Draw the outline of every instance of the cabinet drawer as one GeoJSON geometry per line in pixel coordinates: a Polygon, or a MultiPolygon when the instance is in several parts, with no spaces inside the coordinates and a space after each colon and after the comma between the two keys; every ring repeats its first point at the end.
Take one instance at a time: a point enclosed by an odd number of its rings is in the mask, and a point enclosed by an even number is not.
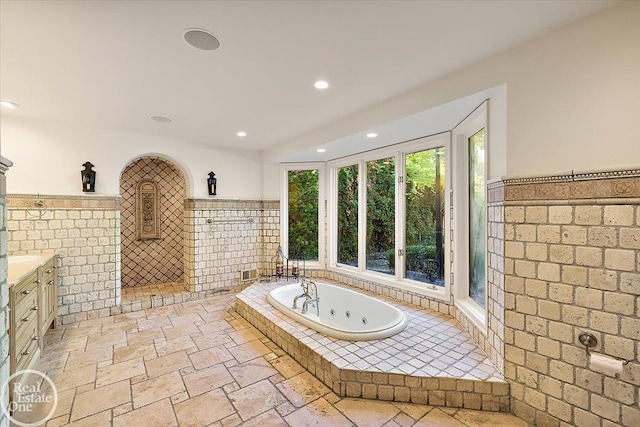
{"type": "Polygon", "coordinates": [[[14,287],[13,292],[15,297],[14,304],[15,308],[19,306],[23,300],[37,293],[37,289],[38,279],[37,271],[35,271],[22,280],[21,282],[14,287]]]}
{"type": "Polygon", "coordinates": [[[26,335],[33,336],[38,336],[38,313],[34,311],[24,316],[16,319],[16,327],[15,331],[16,337],[16,349],[21,349],[21,340],[24,340],[26,335]]]}
{"type": "Polygon", "coordinates": [[[16,354],[16,371],[27,368],[38,350],[39,341],[37,333],[37,320],[28,331],[17,339],[16,344],[17,353],[16,354]]]}
{"type": "Polygon", "coordinates": [[[29,342],[35,338],[36,340],[39,338],[38,331],[38,323],[36,318],[35,320],[31,319],[28,323],[26,323],[20,331],[16,333],[15,346],[16,351],[18,356],[29,344],[29,342]]]}
{"type": "Polygon", "coordinates": [[[42,266],[43,277],[51,276],[55,273],[56,263],[57,258],[58,257],[54,256],[42,266]]]}
{"type": "Polygon", "coordinates": [[[38,305],[38,298],[37,293],[34,292],[26,296],[20,303],[21,304],[15,306],[14,313],[16,336],[20,335],[25,327],[31,323],[35,318],[37,322],[39,308],[38,305]]]}

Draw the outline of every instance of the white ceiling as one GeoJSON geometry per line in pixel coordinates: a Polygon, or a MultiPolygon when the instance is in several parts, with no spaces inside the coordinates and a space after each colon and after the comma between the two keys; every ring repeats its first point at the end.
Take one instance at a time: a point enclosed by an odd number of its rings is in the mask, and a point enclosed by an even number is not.
{"type": "Polygon", "coordinates": [[[491,1],[451,1],[119,1],[0,1],[0,99],[21,104],[18,110],[2,110],[2,115],[70,123],[75,125],[160,136],[188,143],[262,151],[402,93],[615,3],[607,0],[491,1]],[[198,51],[184,42],[183,33],[190,28],[203,28],[218,36],[222,46],[216,51],[198,51]],[[312,84],[318,79],[325,79],[332,85],[325,91],[317,91],[312,84]],[[172,123],[157,123],[148,118],[153,115],[170,116],[172,123]],[[249,136],[240,139],[235,132],[245,130],[249,136]]]}

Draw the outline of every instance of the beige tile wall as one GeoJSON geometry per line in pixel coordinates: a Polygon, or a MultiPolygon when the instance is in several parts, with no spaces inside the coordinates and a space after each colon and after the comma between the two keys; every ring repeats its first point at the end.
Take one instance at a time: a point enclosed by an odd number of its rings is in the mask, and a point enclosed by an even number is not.
{"type": "Polygon", "coordinates": [[[7,208],[8,252],[15,255],[53,250],[59,254],[61,267],[58,271],[61,281],[58,286],[58,320],[63,324],[71,323],[91,318],[109,316],[120,303],[120,234],[119,197],[91,196],[55,196],[7,195],[7,208]],[[42,200],[46,209],[37,208],[34,204],[38,200],[42,200]]]}
{"type": "Polygon", "coordinates": [[[512,409],[520,418],[539,426],[640,426],[639,396],[640,376],[640,233],[640,170],[615,173],[541,179],[505,181],[505,305],[505,375],[511,383],[512,409]],[[577,339],[582,332],[592,333],[599,340],[594,352],[630,361],[619,375],[603,374],[591,368],[586,350],[577,339]]]}
{"type": "Polygon", "coordinates": [[[239,285],[240,270],[257,269],[260,275],[266,269],[271,255],[277,247],[279,232],[279,203],[266,201],[243,201],[196,199],[190,199],[185,202],[185,282],[190,292],[199,292],[214,289],[222,289],[239,285]]]}
{"type": "MultiPolygon", "coordinates": [[[[6,212],[6,178],[5,173],[9,165],[6,159],[0,157],[0,386],[5,384],[9,377],[10,368],[9,361],[9,338],[7,332],[9,321],[8,302],[9,304],[9,293],[7,283],[7,245],[6,212]]],[[[4,412],[0,412],[0,427],[8,426],[9,422],[4,412]]],[[[8,393],[5,393],[0,403],[5,409],[8,404],[8,393]]]]}
{"type": "Polygon", "coordinates": [[[128,165],[121,174],[120,185],[121,202],[120,206],[121,228],[121,282],[123,287],[183,281],[184,220],[185,179],[180,171],[173,165],[157,157],[144,157],[128,165]],[[161,216],[161,239],[145,240],[138,240],[136,233],[136,185],[142,180],[153,180],[160,190],[161,216]]]}

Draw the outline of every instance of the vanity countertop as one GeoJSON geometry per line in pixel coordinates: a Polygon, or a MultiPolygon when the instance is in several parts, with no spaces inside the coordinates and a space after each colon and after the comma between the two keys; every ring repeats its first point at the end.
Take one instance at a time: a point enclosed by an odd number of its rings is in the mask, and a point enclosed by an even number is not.
{"type": "Polygon", "coordinates": [[[54,256],[56,255],[55,252],[47,252],[43,253],[30,253],[18,255],[8,255],[8,271],[7,280],[9,287],[10,287],[16,284],[26,276],[36,270],[39,266],[43,265],[54,256]]]}

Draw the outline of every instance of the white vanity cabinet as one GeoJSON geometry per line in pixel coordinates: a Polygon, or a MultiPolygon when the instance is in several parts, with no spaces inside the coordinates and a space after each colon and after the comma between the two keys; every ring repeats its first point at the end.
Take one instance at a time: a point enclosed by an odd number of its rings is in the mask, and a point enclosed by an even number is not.
{"type": "Polygon", "coordinates": [[[9,282],[11,286],[9,292],[9,323],[8,327],[9,339],[10,369],[11,374],[21,370],[30,368],[39,358],[43,343],[43,336],[51,326],[55,328],[57,312],[57,276],[56,271],[57,255],[37,255],[36,259],[24,262],[9,263],[9,282]]]}

